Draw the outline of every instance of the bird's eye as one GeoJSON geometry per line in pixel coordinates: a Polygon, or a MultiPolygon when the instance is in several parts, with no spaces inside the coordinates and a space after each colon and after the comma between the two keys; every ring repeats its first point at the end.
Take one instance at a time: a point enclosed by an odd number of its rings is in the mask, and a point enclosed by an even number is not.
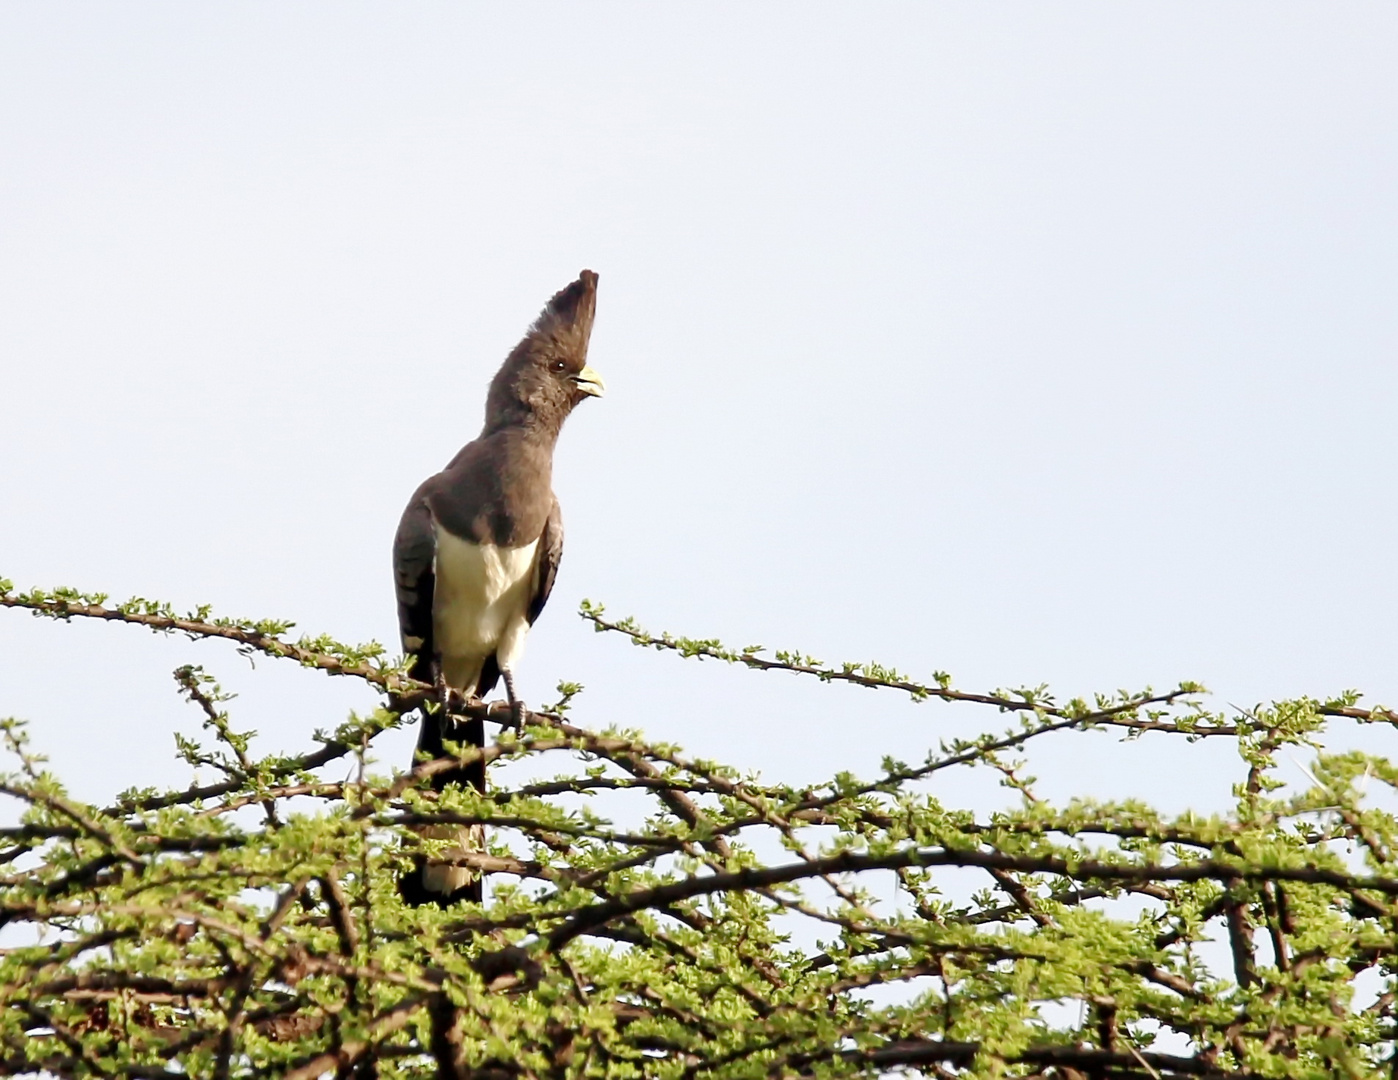
{"type": "Polygon", "coordinates": [[[550,365],[550,369],[555,372],[562,372],[566,370],[567,366],[566,362],[560,359],[561,360],[554,360],[550,365]]]}

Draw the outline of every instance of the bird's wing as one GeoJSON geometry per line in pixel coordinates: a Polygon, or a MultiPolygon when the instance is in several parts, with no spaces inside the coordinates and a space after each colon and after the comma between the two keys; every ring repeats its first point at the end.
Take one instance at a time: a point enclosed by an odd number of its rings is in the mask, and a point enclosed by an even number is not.
{"type": "Polygon", "coordinates": [[[555,581],[562,555],[564,534],[560,507],[556,497],[553,497],[549,515],[539,541],[539,551],[536,564],[534,585],[527,612],[527,619],[532,626],[547,603],[555,581]]]}
{"type": "Polygon", "coordinates": [[[415,658],[410,674],[421,681],[433,682],[435,674],[432,670],[434,656],[432,611],[435,585],[436,532],[424,490],[419,489],[404,511],[394,540],[393,559],[401,641],[405,653],[415,658]]]}

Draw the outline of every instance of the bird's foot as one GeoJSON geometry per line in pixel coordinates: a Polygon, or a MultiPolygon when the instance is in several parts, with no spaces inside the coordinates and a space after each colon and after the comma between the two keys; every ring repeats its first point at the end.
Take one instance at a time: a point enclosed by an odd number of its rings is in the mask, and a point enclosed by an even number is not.
{"type": "Polygon", "coordinates": [[[465,720],[461,715],[462,711],[473,706],[480,706],[484,704],[481,698],[473,693],[469,694],[447,684],[439,674],[433,685],[440,708],[439,723],[444,734],[450,738],[455,738],[454,733],[465,720]]]}
{"type": "Polygon", "coordinates": [[[522,731],[525,708],[515,691],[512,673],[508,670],[503,670],[502,675],[506,689],[510,710],[510,726],[516,731],[522,731]]]}
{"type": "Polygon", "coordinates": [[[438,724],[442,731],[449,731],[451,723],[450,716],[450,709],[452,689],[447,683],[443,673],[439,670],[434,679],[434,691],[440,710],[438,718],[438,724]]]}

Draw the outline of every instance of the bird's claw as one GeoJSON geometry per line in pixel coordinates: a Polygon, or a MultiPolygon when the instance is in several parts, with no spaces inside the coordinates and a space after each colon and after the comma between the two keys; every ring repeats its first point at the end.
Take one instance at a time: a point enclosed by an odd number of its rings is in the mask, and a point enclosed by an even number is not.
{"type": "Polygon", "coordinates": [[[515,690],[513,676],[510,670],[506,669],[501,672],[505,684],[510,711],[510,726],[517,732],[522,732],[525,709],[515,690]]]}
{"type": "Polygon", "coordinates": [[[439,709],[438,722],[443,732],[449,731],[451,726],[450,711],[452,689],[446,682],[443,674],[439,670],[434,679],[434,691],[439,709]]]}

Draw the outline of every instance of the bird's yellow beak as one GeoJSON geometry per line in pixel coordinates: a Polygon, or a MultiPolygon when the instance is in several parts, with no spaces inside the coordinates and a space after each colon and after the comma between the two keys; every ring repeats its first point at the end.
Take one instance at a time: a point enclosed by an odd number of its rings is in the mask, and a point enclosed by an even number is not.
{"type": "Polygon", "coordinates": [[[587,395],[601,397],[605,391],[605,385],[604,381],[598,372],[590,366],[585,366],[580,372],[573,376],[573,380],[581,392],[587,395]]]}

